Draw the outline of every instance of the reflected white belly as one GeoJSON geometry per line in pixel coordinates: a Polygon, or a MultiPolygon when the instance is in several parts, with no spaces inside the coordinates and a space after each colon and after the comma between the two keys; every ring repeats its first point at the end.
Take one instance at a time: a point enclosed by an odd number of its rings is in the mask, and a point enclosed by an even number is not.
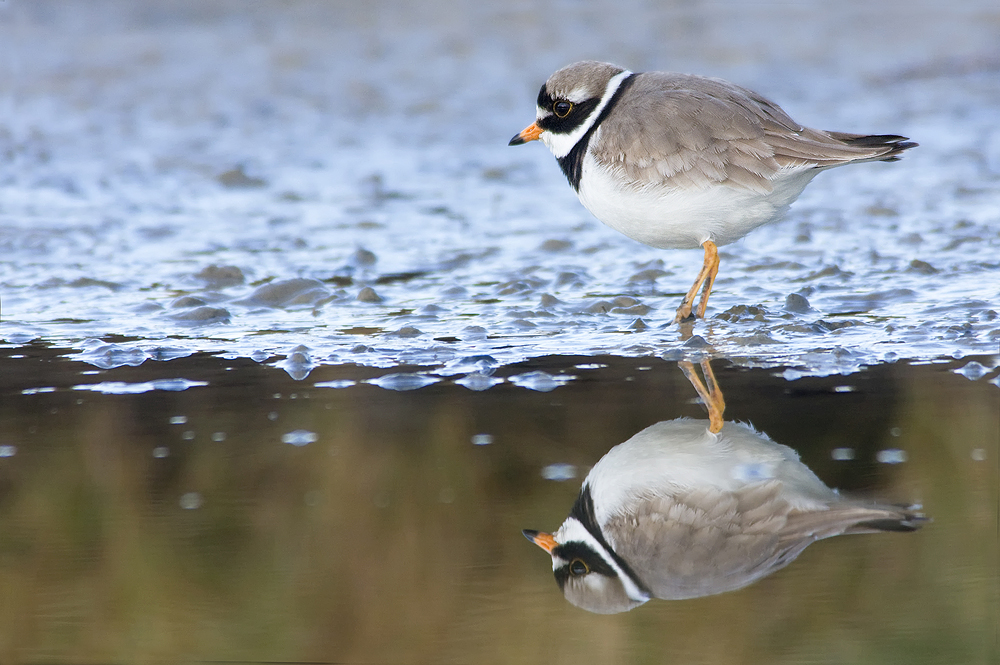
{"type": "Polygon", "coordinates": [[[617,173],[599,166],[589,153],[585,158],[578,196],[585,207],[603,223],[635,240],[654,247],[675,249],[696,248],[708,239],[721,246],[734,242],[756,228],[780,218],[809,182],[819,171],[815,169],[783,171],[773,182],[774,188],[771,193],[763,194],[722,185],[699,189],[669,189],[657,186],[635,187],[624,182],[617,173]]]}

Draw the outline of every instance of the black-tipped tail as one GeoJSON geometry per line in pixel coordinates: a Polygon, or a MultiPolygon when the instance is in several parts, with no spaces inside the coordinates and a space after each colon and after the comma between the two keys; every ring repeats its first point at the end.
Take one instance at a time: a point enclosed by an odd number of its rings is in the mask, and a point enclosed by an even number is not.
{"type": "Polygon", "coordinates": [[[916,531],[932,520],[919,511],[922,506],[916,505],[899,505],[897,506],[883,506],[888,514],[883,517],[862,521],[855,524],[851,531],[863,532],[867,531],[908,532],[916,531]]]}
{"type": "Polygon", "coordinates": [[[885,153],[872,159],[880,161],[898,161],[901,153],[908,149],[918,146],[917,142],[909,141],[908,137],[897,135],[859,135],[831,132],[830,134],[848,145],[864,148],[888,148],[885,153]]]}
{"type": "Polygon", "coordinates": [[[910,518],[901,520],[893,519],[885,519],[873,520],[859,523],[855,526],[862,529],[869,529],[877,531],[898,532],[910,532],[918,530],[931,519],[920,516],[915,516],[910,518]]]}

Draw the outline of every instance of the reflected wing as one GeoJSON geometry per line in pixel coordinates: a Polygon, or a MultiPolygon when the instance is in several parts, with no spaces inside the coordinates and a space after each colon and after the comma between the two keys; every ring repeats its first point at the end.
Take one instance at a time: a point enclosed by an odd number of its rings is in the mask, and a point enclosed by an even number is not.
{"type": "Polygon", "coordinates": [[[794,512],[789,514],[786,526],[781,535],[781,543],[787,543],[803,539],[817,540],[844,534],[858,534],[891,531],[908,532],[918,530],[928,519],[911,507],[881,504],[868,505],[850,501],[843,501],[830,506],[829,510],[818,512],[794,512]]]}
{"type": "Polygon", "coordinates": [[[738,589],[780,569],[792,561],[810,544],[817,540],[842,534],[917,530],[926,519],[909,508],[886,505],[865,505],[848,501],[838,502],[812,510],[795,510],[783,497],[784,487],[781,481],[772,480],[750,485],[733,492],[710,488],[687,491],[668,496],[647,496],[635,501],[627,513],[612,518],[605,527],[613,548],[630,564],[637,575],[659,598],[678,599],[702,596],[738,589]]]}
{"type": "Polygon", "coordinates": [[[791,508],[780,496],[782,485],[779,481],[769,481],[749,486],[737,492],[727,492],[712,488],[694,490],[671,496],[648,497],[636,502],[630,512],[613,518],[605,527],[614,548],[626,560],[657,597],[669,599],[689,598],[720,593],[742,587],[788,563],[809,543],[783,542],[782,538],[791,508]]]}

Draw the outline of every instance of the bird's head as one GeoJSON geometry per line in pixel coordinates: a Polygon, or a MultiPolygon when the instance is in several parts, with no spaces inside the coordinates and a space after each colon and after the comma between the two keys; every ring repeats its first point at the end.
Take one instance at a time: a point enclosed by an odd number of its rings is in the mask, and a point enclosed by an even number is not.
{"type": "Polygon", "coordinates": [[[541,140],[558,159],[566,156],[582,137],[594,124],[601,111],[620,84],[631,72],[612,64],[593,61],[584,61],[569,65],[555,72],[540,89],[537,100],[536,121],[511,139],[508,145],[520,145],[533,140],[541,140]]]}
{"type": "Polygon", "coordinates": [[[549,553],[552,559],[554,577],[567,600],[573,605],[594,613],[609,614],[628,611],[646,602],[650,597],[621,566],[612,553],[586,530],[580,522],[571,516],[555,534],[551,534],[527,529],[523,531],[524,536],[549,553]]]}

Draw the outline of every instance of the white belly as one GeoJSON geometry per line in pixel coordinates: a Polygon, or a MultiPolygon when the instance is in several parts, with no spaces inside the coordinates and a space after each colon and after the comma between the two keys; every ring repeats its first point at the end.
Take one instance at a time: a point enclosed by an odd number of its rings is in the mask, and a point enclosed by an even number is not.
{"type": "Polygon", "coordinates": [[[668,497],[696,489],[733,493],[758,483],[775,480],[782,481],[782,499],[800,510],[822,510],[838,496],[800,461],[797,453],[742,424],[727,421],[718,435],[708,431],[708,421],[681,418],[655,424],[641,431],[625,442],[614,447],[592,468],[585,481],[591,488],[598,524],[606,524],[609,520],[652,496],[668,497]]]}
{"type": "Polygon", "coordinates": [[[603,223],[633,239],[653,247],[679,249],[700,247],[708,239],[721,246],[738,240],[757,227],[779,219],[819,170],[813,169],[780,172],[773,182],[774,188],[771,193],[763,194],[723,185],[712,186],[704,189],[670,189],[660,186],[635,187],[624,182],[618,174],[598,165],[589,153],[585,157],[578,196],[585,207],[603,223]]]}

